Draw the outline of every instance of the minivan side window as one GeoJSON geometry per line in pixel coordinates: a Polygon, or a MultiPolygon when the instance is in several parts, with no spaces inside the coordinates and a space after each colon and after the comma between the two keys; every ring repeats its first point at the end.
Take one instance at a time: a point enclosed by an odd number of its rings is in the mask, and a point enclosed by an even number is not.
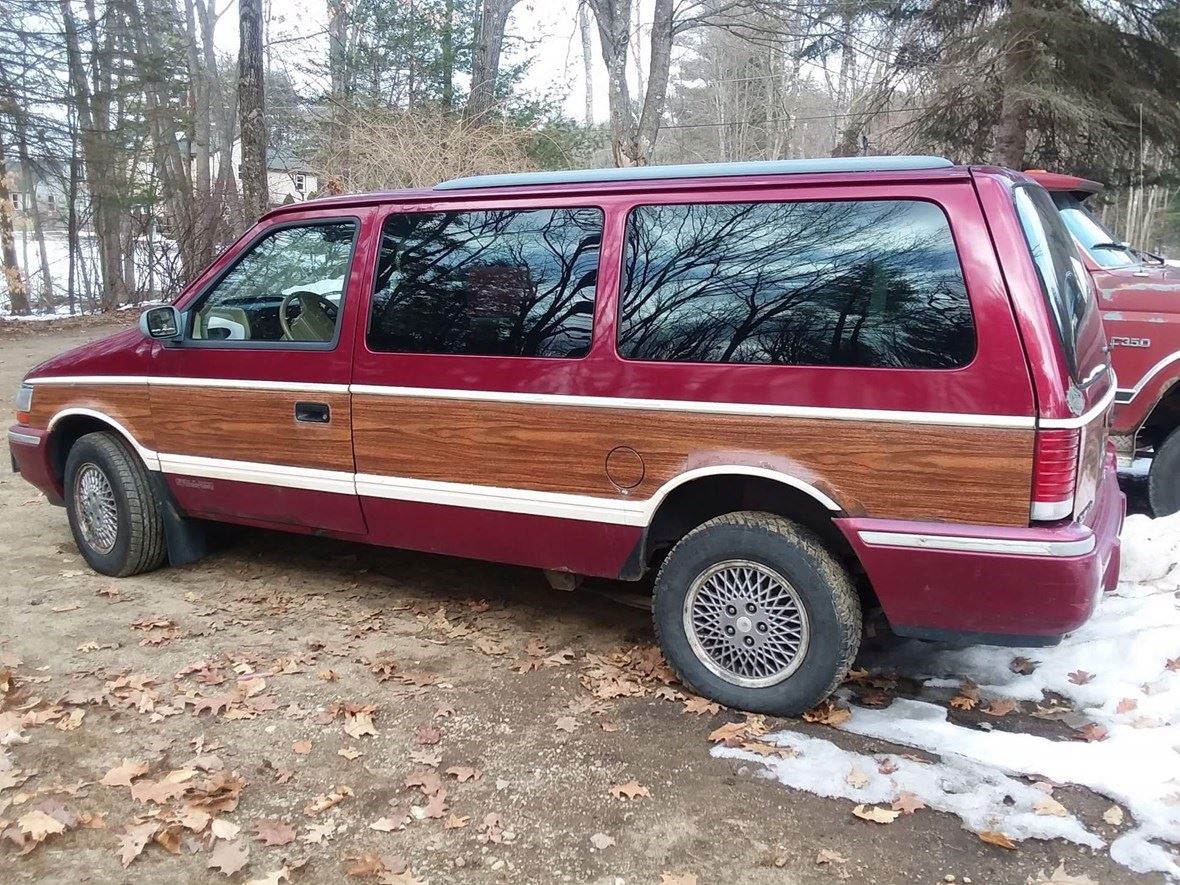
{"type": "Polygon", "coordinates": [[[358,224],[350,220],[285,226],[273,230],[254,243],[232,267],[195,305],[187,335],[190,339],[230,344],[244,342],[301,345],[327,344],[334,341],[341,321],[343,302],[358,224]]]}
{"type": "Polygon", "coordinates": [[[370,351],[391,352],[566,358],[582,357],[590,348],[603,216],[600,209],[563,208],[555,209],[466,211],[394,214],[384,224],[367,338],[370,351]]]}
{"type": "Polygon", "coordinates": [[[1063,349],[1070,372],[1075,381],[1080,379],[1077,361],[1077,337],[1092,301],[1088,274],[1054,203],[1047,191],[1037,185],[1019,185],[1012,190],[1020,221],[1044,295],[1047,300],[1055,329],[1063,349]]]}
{"type": "Polygon", "coordinates": [[[624,359],[640,360],[790,365],[949,369],[967,365],[975,354],[976,336],[967,290],[947,218],[936,204],[915,200],[868,200],[860,201],[656,205],[635,207],[627,221],[617,348],[624,359]]]}

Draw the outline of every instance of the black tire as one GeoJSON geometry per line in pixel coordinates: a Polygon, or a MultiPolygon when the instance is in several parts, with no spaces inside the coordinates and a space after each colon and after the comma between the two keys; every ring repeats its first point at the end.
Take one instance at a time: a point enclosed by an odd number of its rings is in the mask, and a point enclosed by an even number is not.
{"type": "Polygon", "coordinates": [[[70,527],[77,545],[87,563],[96,571],[109,576],[124,577],[147,572],[160,567],[166,559],[164,527],[157,505],[157,499],[143,463],[120,436],[107,432],[95,432],[82,437],[70,448],[65,467],[65,500],[70,527]],[[111,545],[91,543],[83,528],[83,507],[76,492],[79,475],[96,467],[112,491],[116,518],[115,536],[111,545]]]}
{"type": "MultiPolygon", "coordinates": [[[[768,513],[746,511],[727,514],[708,521],[684,536],[669,553],[657,576],[653,599],[653,618],[656,637],[668,661],[691,690],[728,707],[778,715],[796,715],[811,708],[828,696],[845,677],[858,651],[862,630],[862,615],[858,598],[849,576],[813,533],[783,518],[768,513]],[[698,640],[689,638],[684,616],[685,604],[695,582],[713,567],[728,561],[742,561],[774,571],[789,584],[806,615],[807,647],[792,673],[773,684],[751,688],[722,677],[709,666],[725,668],[716,660],[707,665],[708,656],[698,640]]],[[[749,631],[742,642],[757,641],[750,618],[742,617],[735,629],[749,631]]]]}
{"type": "Polygon", "coordinates": [[[1167,516],[1180,510],[1180,429],[1172,431],[1161,444],[1156,446],[1148,477],[1148,498],[1154,517],[1167,516]]]}

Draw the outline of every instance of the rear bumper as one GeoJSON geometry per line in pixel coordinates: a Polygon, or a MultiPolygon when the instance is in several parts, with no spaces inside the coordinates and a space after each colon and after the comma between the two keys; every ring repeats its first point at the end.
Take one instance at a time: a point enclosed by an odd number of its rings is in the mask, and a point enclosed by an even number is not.
{"type": "Polygon", "coordinates": [[[13,469],[34,486],[45,494],[51,503],[59,505],[63,503],[62,490],[56,479],[49,452],[48,435],[46,431],[21,425],[16,425],[9,429],[7,435],[13,469]]]}
{"type": "Polygon", "coordinates": [[[1108,453],[1097,495],[1084,522],[1032,528],[989,527],[855,518],[835,520],[861,561],[895,634],[924,638],[1012,645],[1044,645],[1053,643],[1088,620],[1102,592],[1113,590],[1118,580],[1120,556],[1119,534],[1125,512],[1125,498],[1118,486],[1113,450],[1108,453]]]}

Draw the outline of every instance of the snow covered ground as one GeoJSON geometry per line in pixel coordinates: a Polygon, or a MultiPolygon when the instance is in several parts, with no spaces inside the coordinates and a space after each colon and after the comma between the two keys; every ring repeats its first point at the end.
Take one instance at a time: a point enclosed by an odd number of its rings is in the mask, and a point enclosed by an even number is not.
{"type": "Polygon", "coordinates": [[[868,663],[872,672],[891,672],[923,682],[922,699],[896,698],[883,709],[852,705],[840,729],[937,755],[930,764],[901,754],[864,754],[846,750],[827,740],[785,730],[761,740],[794,750],[781,759],[721,746],[714,755],[754,762],[787,786],[824,796],[904,808],[915,798],[927,807],[959,815],[966,827],[978,833],[999,834],[1013,841],[1059,838],[1109,852],[1112,859],[1138,872],[1159,872],[1180,880],[1180,514],[1161,520],[1131,515],[1124,526],[1122,576],[1116,592],[1107,596],[1090,622],[1053,649],[1009,649],[983,646],[954,650],[917,642],[898,644],[868,663]],[[1065,785],[1082,786],[1113,801],[1103,818],[1121,831],[1109,844],[1052,796],[1053,788],[1065,785]],[[936,698],[955,688],[964,704],[978,688],[977,708],[1014,709],[1000,719],[959,725],[936,698]],[[1044,737],[1030,732],[1036,715],[1066,723],[1078,739],[1044,737]]]}

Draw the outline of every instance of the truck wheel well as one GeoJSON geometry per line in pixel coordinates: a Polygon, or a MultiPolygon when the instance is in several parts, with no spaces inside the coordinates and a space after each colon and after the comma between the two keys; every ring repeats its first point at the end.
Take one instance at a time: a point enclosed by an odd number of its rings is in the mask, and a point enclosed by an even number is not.
{"type": "Polygon", "coordinates": [[[1139,438],[1142,445],[1158,446],[1175,428],[1180,427],[1180,383],[1173,383],[1151,410],[1139,433],[1139,438]]]}
{"type": "Polygon", "coordinates": [[[807,493],[769,478],[737,474],[722,474],[695,479],[672,490],[660,504],[644,535],[642,567],[646,569],[657,568],[673,545],[691,530],[713,518],[737,511],[760,511],[778,515],[811,530],[851,575],[867,611],[879,605],[854,550],[833,522],[831,511],[807,493]]]}

